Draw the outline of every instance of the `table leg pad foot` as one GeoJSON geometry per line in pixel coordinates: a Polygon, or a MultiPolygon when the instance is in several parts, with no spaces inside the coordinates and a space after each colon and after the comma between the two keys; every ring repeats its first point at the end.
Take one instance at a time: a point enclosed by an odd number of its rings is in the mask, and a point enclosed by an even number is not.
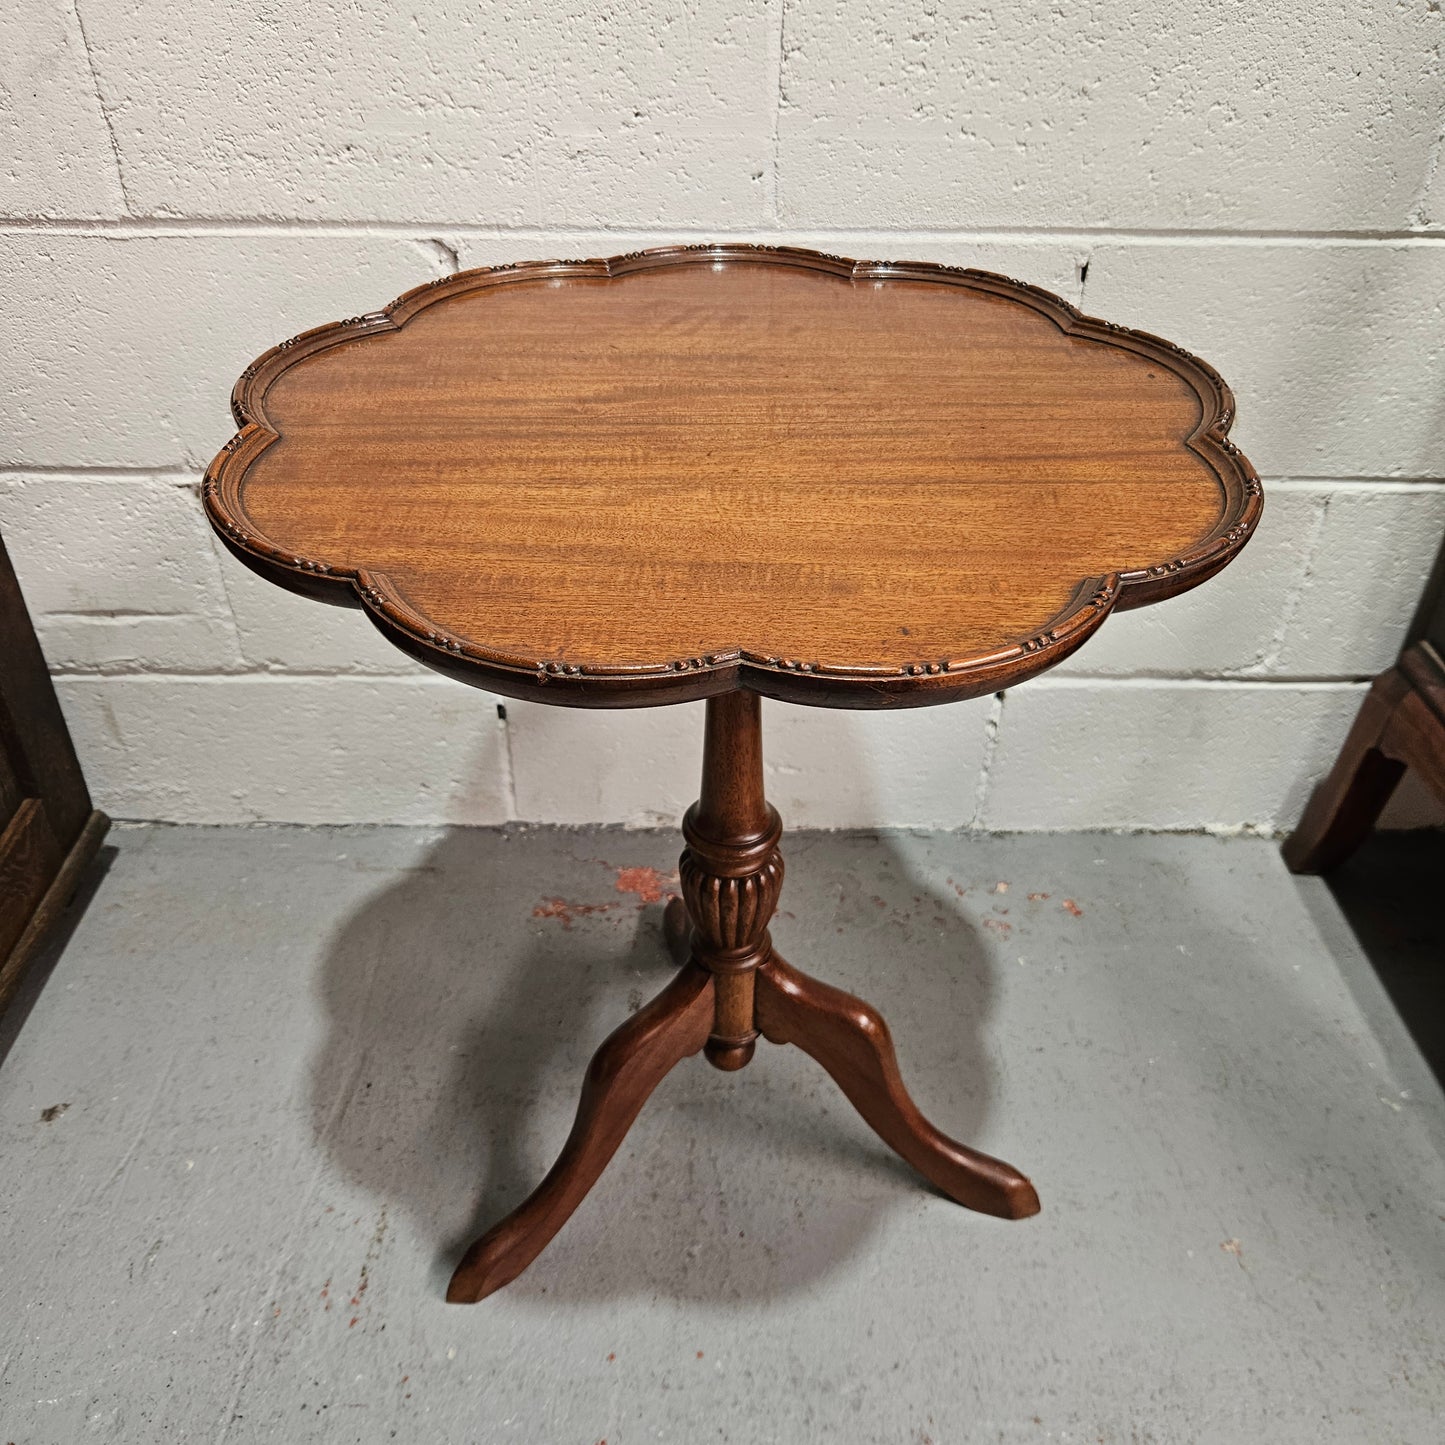
{"type": "Polygon", "coordinates": [[[558,1232],[596,1182],[652,1092],[675,1064],[701,1050],[711,1033],[714,1017],[713,978],[699,967],[686,967],[648,1004],[605,1039],[589,1064],[573,1128],[551,1171],[525,1201],[471,1245],[453,1273],[446,1295],[451,1303],[474,1303],[497,1291],[521,1274],[558,1232]]]}
{"type": "Polygon", "coordinates": [[[756,975],[756,1017],[761,1034],[772,1042],[796,1044],[823,1066],[869,1125],[897,1153],[949,1197],[971,1209],[1005,1218],[1024,1218],[1039,1212],[1040,1204],[1032,1183],[1012,1166],[966,1146],[941,1133],[920,1112],[903,1085],[889,1030],[881,1015],[864,1001],[795,970],[774,953],[756,975]]]}

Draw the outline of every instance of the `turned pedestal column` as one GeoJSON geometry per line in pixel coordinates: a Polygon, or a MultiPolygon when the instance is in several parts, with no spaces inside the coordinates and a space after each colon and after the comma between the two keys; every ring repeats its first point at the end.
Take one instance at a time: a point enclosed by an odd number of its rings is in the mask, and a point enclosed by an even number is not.
{"type": "Polygon", "coordinates": [[[758,1031],[755,1015],[756,971],[770,958],[771,942],[767,926],[775,910],[782,884],[781,819],[764,798],[759,695],[740,691],[710,701],[706,709],[701,796],[684,817],[682,828],[686,844],[678,870],[691,932],[691,957],[713,976],[715,1023],[704,1049],[710,1062],[722,1070],[739,1070],[752,1059],[758,1031]]]}
{"type": "Polygon", "coordinates": [[[760,698],[740,691],[707,701],[700,797],[684,817],[680,875],[683,897],[668,906],[667,933],[682,968],[671,984],[604,1042],[589,1067],[576,1120],[557,1163],[531,1196],[471,1246],[453,1275],[447,1297],[454,1302],[476,1302],[512,1280],[535,1259],[595,1183],[647,1098],[673,1064],[701,1049],[717,1068],[736,1071],[752,1061],[757,1037],[797,1045],[821,1063],[880,1137],[947,1195],[974,1210],[1017,1219],[1039,1211],[1032,1184],[1013,1167],[950,1139],[926,1120],[904,1089],[887,1025],[872,1006],[789,967],[773,949],[767,925],[776,907],[783,877],[780,817],[764,798],[760,698]]]}
{"type": "Polygon", "coordinates": [[[718,243],[586,259],[510,263],[433,279],[383,307],[278,343],[242,373],[231,399],[239,430],[209,467],[201,494],[221,541],[245,565],[283,588],[364,612],[390,642],[430,668],[494,694],[585,709],[707,702],[702,794],[684,822],[681,894],[667,921],[682,958],[672,983],[605,1041],[588,1069],[575,1125],[555,1166],[530,1198],[466,1252],[448,1296],[475,1301],[516,1276],[558,1230],[596,1179],[651,1091],[678,1060],[698,1052],[731,1071],[753,1060],[759,1039],[799,1045],[831,1074],[876,1132],[942,1191],[972,1208],[1017,1218],[1038,1206],[1022,1174],[947,1138],[921,1116],[903,1088],[886,1025],[869,1005],[789,968],[767,935],[783,878],[778,817],[764,800],[759,697],[828,708],[897,709],[960,702],[1015,687],[1072,655],[1118,610],[1163,601],[1212,577],[1240,551],[1260,519],[1261,485],[1229,436],[1235,402],[1214,369],[1172,342],[1087,316],[1044,289],[983,271],[911,261],[858,261],[801,249],[718,243]]]}

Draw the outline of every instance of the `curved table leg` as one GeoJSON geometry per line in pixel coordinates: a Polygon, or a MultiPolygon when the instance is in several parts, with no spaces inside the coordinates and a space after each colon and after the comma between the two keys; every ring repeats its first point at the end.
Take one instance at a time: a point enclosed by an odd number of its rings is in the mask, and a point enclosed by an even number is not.
{"type": "Polygon", "coordinates": [[[756,1024],[765,1038],[775,1043],[794,1043],[810,1055],[830,1074],[867,1123],[898,1154],[952,1199],[974,1210],[1006,1218],[1023,1218],[1037,1213],[1041,1205],[1030,1181],[1011,1166],[950,1139],[930,1124],[914,1104],[903,1085],[888,1027],[877,1011],[859,999],[797,971],[775,954],[755,974],[756,1024]]]}
{"type": "Polygon", "coordinates": [[[684,968],[658,996],[606,1038],[589,1063],[574,1125],[554,1165],[530,1197],[470,1246],[453,1275],[446,1294],[454,1304],[477,1302],[518,1277],[550,1242],[598,1179],[651,1093],[676,1063],[702,1049],[714,1025],[713,979],[701,968],[684,968]]]}

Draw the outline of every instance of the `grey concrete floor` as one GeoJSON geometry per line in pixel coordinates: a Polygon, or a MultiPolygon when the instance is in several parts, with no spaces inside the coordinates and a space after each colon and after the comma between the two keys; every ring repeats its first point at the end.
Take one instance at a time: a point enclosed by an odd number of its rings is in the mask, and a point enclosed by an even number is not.
{"type": "Polygon", "coordinates": [[[764,1046],[750,1069],[724,1076],[693,1060],[664,1082],[595,1192],[529,1274],[479,1307],[446,1306],[441,1288],[461,1241],[524,1196],[561,1145],[591,1047],[667,978],[654,885],[674,864],[677,837],[602,830],[118,829],[105,872],[43,987],[32,987],[0,1034],[0,1441],[39,1445],[85,1442],[688,1442],[1421,1442],[1445,1439],[1445,1112],[1440,1093],[1322,884],[1288,877],[1269,842],[1190,837],[793,835],[776,941],[793,962],[869,997],[889,1016],[914,1096],[939,1125],[1030,1172],[1045,1211],[1019,1224],[973,1216],[931,1192],[874,1140],[819,1069],[798,1052],[764,1046]]]}

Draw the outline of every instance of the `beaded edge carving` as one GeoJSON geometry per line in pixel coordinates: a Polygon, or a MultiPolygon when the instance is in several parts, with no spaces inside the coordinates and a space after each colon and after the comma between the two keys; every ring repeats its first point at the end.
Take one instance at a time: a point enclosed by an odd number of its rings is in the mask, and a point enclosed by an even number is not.
{"type": "Polygon", "coordinates": [[[1252,466],[1227,435],[1236,413],[1231,390],[1212,367],[1172,341],[1085,314],[1053,292],[1001,274],[938,263],[856,260],[802,248],[733,243],[701,243],[631,252],[609,258],[518,262],[451,273],[413,288],[379,311],[323,325],[276,344],[242,372],[232,392],[231,409],[240,431],[225,444],[205,473],[201,495],[212,526],[243,559],[323,584],[347,585],[384,631],[395,632],[413,654],[459,676],[469,665],[479,686],[506,677],[539,685],[587,682],[592,691],[610,684],[631,690],[670,686],[684,675],[722,682],[742,670],[785,676],[798,684],[836,682],[940,692],[939,701],[1019,681],[1052,665],[1082,644],[1116,605],[1136,605],[1185,591],[1223,567],[1251,536],[1262,512],[1262,487],[1252,466]],[[1186,444],[1212,466],[1226,493],[1225,513],[1212,532],[1189,552],[1148,567],[1082,580],[1065,609],[1042,630],[985,656],[917,659],[895,668],[836,666],[812,660],[734,650],[644,664],[603,667],[509,655],[452,634],[411,608],[385,576],[365,570],[347,571],[275,546],[249,523],[239,494],[246,467],[279,436],[266,422],[263,397],[271,382],[298,360],[360,336],[400,329],[413,315],[439,300],[509,282],[572,276],[613,277],[675,265],[721,262],[765,262],[814,269],[854,280],[918,280],[960,286],[1018,301],[1049,318],[1065,333],[1143,354],[1161,362],[1191,385],[1201,402],[1201,420],[1186,444]]]}

